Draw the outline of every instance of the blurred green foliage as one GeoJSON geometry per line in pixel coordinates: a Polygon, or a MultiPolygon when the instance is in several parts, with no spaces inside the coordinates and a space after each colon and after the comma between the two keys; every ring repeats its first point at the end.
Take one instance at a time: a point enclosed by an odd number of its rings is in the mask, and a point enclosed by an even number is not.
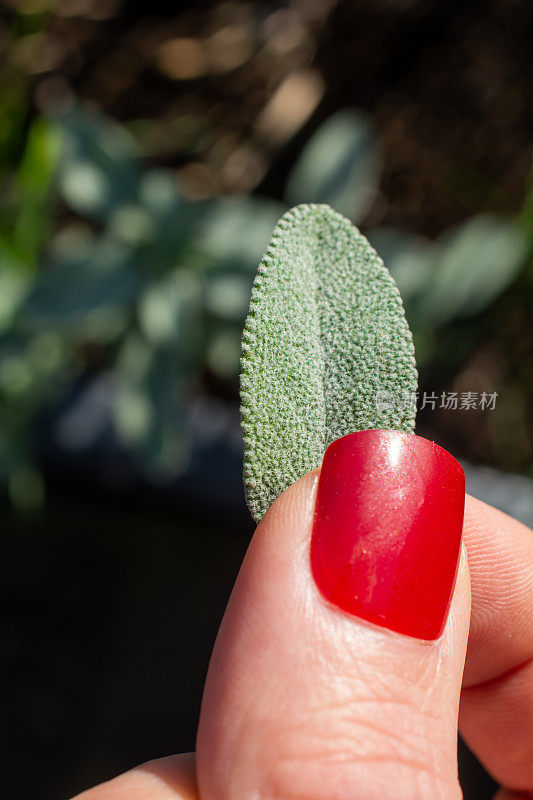
{"type": "MultiPolygon", "coordinates": [[[[34,424],[42,410],[81,374],[97,365],[112,374],[115,428],[124,445],[152,480],[169,480],[186,465],[190,449],[187,416],[192,400],[208,391],[235,392],[241,330],[255,269],[278,218],[294,202],[327,202],[361,225],[380,186],[380,152],[371,121],[362,113],[345,109],[328,119],[308,141],[287,180],[285,203],[252,196],[194,201],[187,199],[173,171],[146,167],[136,141],[126,129],[88,108],[74,107],[56,118],[37,118],[29,128],[18,167],[8,176],[0,226],[0,356],[2,367],[0,374],[0,474],[16,504],[30,506],[42,499],[42,485],[34,464],[34,424]],[[62,215],[54,213],[59,200],[62,215]]],[[[414,335],[419,365],[430,364],[442,347],[450,348],[449,359],[464,357],[464,352],[450,344],[454,321],[483,313],[530,262],[532,226],[529,199],[520,222],[489,214],[476,215],[432,242],[397,229],[379,228],[366,231],[398,283],[414,335]]]]}

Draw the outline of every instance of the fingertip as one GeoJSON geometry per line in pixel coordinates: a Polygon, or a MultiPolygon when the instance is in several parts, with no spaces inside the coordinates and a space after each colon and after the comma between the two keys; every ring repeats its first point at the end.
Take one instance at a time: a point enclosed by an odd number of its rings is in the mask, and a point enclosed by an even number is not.
{"type": "Polygon", "coordinates": [[[271,505],[258,525],[258,532],[265,528],[275,527],[276,528],[288,525],[306,530],[311,523],[320,473],[320,468],[316,468],[305,475],[285,490],[271,505]]]}
{"type": "Polygon", "coordinates": [[[76,796],[73,800],[199,800],[196,781],[195,757],[194,753],[183,753],[150,761],[76,796]]]}
{"type": "MultiPolygon", "coordinates": [[[[302,796],[318,800],[334,796],[342,800],[353,796],[353,786],[362,782],[373,790],[367,797],[411,797],[421,780],[427,787],[420,797],[457,796],[457,708],[466,639],[469,591],[466,561],[459,569],[457,591],[443,636],[431,642],[401,635],[363,621],[326,602],[312,576],[310,551],[320,470],[314,470],[292,485],[272,504],[257,528],[236,583],[218,635],[206,683],[197,742],[199,787],[204,800],[260,795],[274,798],[302,796]],[[405,775],[400,795],[390,776],[405,775]]],[[[372,500],[379,523],[382,506],[378,491],[372,500]]],[[[383,547],[390,547],[390,540],[383,535],[383,547]]]]}

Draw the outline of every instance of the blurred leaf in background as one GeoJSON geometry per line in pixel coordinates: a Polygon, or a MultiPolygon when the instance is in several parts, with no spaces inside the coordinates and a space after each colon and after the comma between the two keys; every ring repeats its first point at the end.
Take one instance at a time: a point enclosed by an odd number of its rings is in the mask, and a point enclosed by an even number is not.
{"type": "Polygon", "coordinates": [[[437,240],[430,284],[422,294],[419,305],[419,311],[430,324],[439,325],[454,318],[475,315],[484,309],[516,278],[528,255],[528,243],[525,235],[513,221],[491,215],[477,215],[454,229],[446,232],[437,240]]]}
{"type": "Polygon", "coordinates": [[[140,155],[134,139],[125,128],[107,120],[95,111],[85,112],[74,108],[60,118],[65,141],[65,146],[59,171],[59,188],[66,203],[79,214],[101,222],[106,220],[109,214],[124,206],[132,205],[136,202],[140,175],[138,160],[140,155]]]}
{"type": "Polygon", "coordinates": [[[382,258],[393,276],[399,288],[404,303],[408,303],[415,297],[426,291],[431,281],[435,249],[434,244],[423,237],[397,229],[383,226],[368,232],[368,238],[382,258]]]}
{"type": "MultiPolygon", "coordinates": [[[[175,170],[144,166],[139,146],[127,129],[88,106],[74,105],[54,118],[37,117],[29,128],[21,160],[10,179],[0,243],[0,326],[3,366],[0,393],[4,421],[0,446],[0,468],[16,503],[30,506],[42,496],[35,466],[34,426],[41,413],[77,378],[98,369],[106,370],[116,436],[150,481],[164,483],[186,469],[191,452],[189,416],[192,405],[203,395],[220,392],[235,402],[241,332],[255,270],[278,219],[293,202],[327,202],[360,223],[366,219],[379,185],[381,156],[369,116],[353,109],[338,111],[313,133],[288,176],[285,202],[249,195],[189,200],[175,170]],[[26,501],[22,498],[20,476],[32,473],[26,501]],[[60,218],[54,213],[59,199],[65,206],[60,218]]],[[[387,226],[366,232],[398,283],[415,338],[418,362],[429,367],[444,363],[456,370],[472,348],[475,338],[455,339],[454,321],[482,315],[520,275],[530,259],[531,241],[516,222],[496,215],[475,215],[434,241],[387,226]]]]}
{"type": "Polygon", "coordinates": [[[438,359],[436,335],[456,320],[475,316],[488,307],[517,277],[526,264],[529,252],[527,237],[514,220],[481,213],[447,231],[434,241],[393,229],[383,228],[370,231],[369,238],[385,261],[398,285],[414,335],[418,363],[423,366],[431,359],[438,359]]]}
{"type": "Polygon", "coordinates": [[[29,329],[41,329],[47,326],[63,331],[74,340],[82,340],[84,336],[100,338],[96,319],[104,320],[114,314],[113,328],[117,331],[125,324],[124,316],[139,290],[142,278],[132,267],[130,253],[120,244],[102,237],[71,253],[64,253],[43,263],[43,268],[21,310],[23,325],[29,329]]]}
{"type": "Polygon", "coordinates": [[[8,267],[22,271],[34,271],[37,267],[39,257],[52,232],[52,189],[61,150],[61,136],[59,128],[55,121],[38,117],[29,128],[26,145],[20,165],[13,178],[11,189],[7,196],[7,207],[3,208],[0,246],[4,255],[8,260],[8,267]]]}
{"type": "Polygon", "coordinates": [[[380,155],[374,128],[369,116],[360,110],[347,109],[338,112],[326,120],[305,146],[288,180],[285,195],[289,205],[312,202],[328,204],[358,224],[362,222],[372,203],[378,190],[381,170],[380,155]]]}

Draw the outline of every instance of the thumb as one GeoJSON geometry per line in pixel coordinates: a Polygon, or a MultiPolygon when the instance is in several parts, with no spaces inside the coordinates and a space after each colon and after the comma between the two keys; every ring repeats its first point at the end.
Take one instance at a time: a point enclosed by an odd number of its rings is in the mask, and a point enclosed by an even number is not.
{"type": "Polygon", "coordinates": [[[461,797],[457,776],[457,713],[469,620],[470,592],[466,559],[460,553],[465,480],[460,466],[446,451],[421,437],[389,431],[365,431],[342,438],[328,447],[321,470],[305,476],[276,500],[258,527],[242,567],[220,629],[209,670],[202,707],[197,746],[198,781],[201,800],[455,800],[461,797]]]}

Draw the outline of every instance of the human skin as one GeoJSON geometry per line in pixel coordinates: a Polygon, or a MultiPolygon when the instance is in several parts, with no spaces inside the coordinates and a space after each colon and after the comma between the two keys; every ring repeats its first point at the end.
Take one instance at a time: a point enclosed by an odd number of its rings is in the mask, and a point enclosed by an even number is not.
{"type": "Polygon", "coordinates": [[[497,800],[533,798],[533,531],[473,497],[466,497],[461,554],[451,605],[442,636],[434,641],[423,641],[372,625],[326,603],[312,579],[309,554],[319,470],[302,478],[277,499],[258,526],[243,563],[217,637],[203,696],[196,754],[182,754],[150,762],[77,796],[78,800],[458,800],[461,796],[457,775],[457,730],[502,787],[497,800]]]}

